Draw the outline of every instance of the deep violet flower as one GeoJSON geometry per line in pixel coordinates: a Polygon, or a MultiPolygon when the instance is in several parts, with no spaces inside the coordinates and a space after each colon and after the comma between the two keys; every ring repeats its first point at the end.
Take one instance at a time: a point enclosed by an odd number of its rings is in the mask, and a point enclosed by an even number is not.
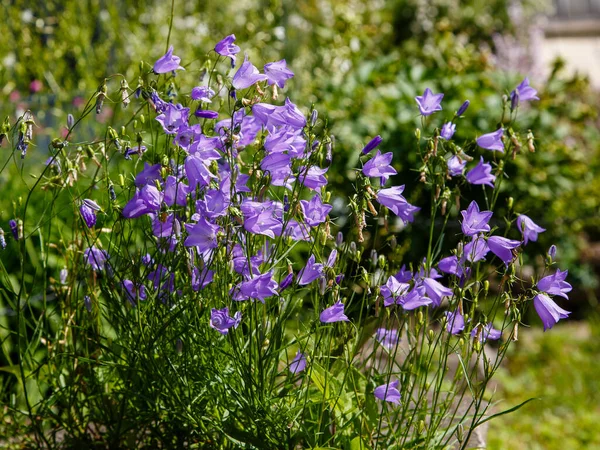
{"type": "Polygon", "coordinates": [[[440,137],[446,140],[450,140],[453,136],[455,132],[456,128],[456,124],[453,124],[452,122],[448,122],[443,125],[441,130],[440,133],[440,137]]]}
{"type": "Polygon", "coordinates": [[[434,112],[442,110],[441,104],[444,94],[435,94],[427,87],[424,92],[423,96],[414,97],[419,107],[420,113],[424,116],[428,116],[434,113],[434,112]]]}
{"type": "Polygon", "coordinates": [[[497,131],[480,136],[476,141],[478,146],[484,149],[495,151],[498,151],[504,153],[504,145],[502,141],[502,137],[504,132],[504,128],[499,128],[497,131]]]}
{"type": "Polygon", "coordinates": [[[224,335],[228,333],[230,328],[237,328],[241,322],[241,312],[237,311],[233,317],[233,318],[229,316],[229,311],[228,306],[224,308],[219,310],[214,308],[211,311],[211,315],[209,323],[210,327],[216,330],[220,333],[224,335]]]}
{"type": "Polygon", "coordinates": [[[97,218],[95,213],[101,209],[98,204],[92,200],[86,199],[82,203],[80,207],[80,213],[86,224],[88,228],[92,228],[96,223],[97,218]]]}
{"type": "Polygon", "coordinates": [[[397,172],[390,164],[393,157],[393,153],[391,152],[382,155],[380,151],[378,150],[374,157],[367,162],[364,166],[362,170],[363,174],[368,177],[381,177],[385,184],[389,176],[397,174],[397,172]]]}
{"type": "Polygon", "coordinates": [[[316,194],[310,201],[302,200],[300,201],[300,205],[303,213],[306,224],[312,227],[317,226],[322,223],[326,220],[327,216],[332,209],[331,205],[322,203],[320,195],[316,194]]]}
{"type": "Polygon", "coordinates": [[[539,294],[534,297],[533,301],[534,307],[544,326],[544,331],[545,331],[551,328],[561,319],[565,319],[569,316],[570,312],[559,307],[551,298],[544,294],[539,294]]]}
{"type": "Polygon", "coordinates": [[[135,185],[140,188],[156,180],[161,180],[161,165],[159,164],[151,165],[145,161],[144,165],[144,169],[137,174],[135,180],[135,185]]]}
{"type": "Polygon", "coordinates": [[[379,190],[377,194],[377,201],[382,205],[389,209],[406,223],[409,222],[413,222],[414,218],[413,215],[421,209],[412,205],[407,202],[405,198],[401,195],[404,189],[404,185],[379,190]]]}
{"type": "Polygon", "coordinates": [[[486,232],[490,231],[490,227],[488,223],[494,213],[491,211],[480,211],[478,204],[474,201],[472,201],[466,210],[461,211],[461,213],[463,220],[461,225],[463,233],[467,236],[473,236],[481,232],[486,232]]]}
{"type": "Polygon", "coordinates": [[[526,246],[529,241],[537,241],[538,234],[547,230],[539,226],[532,221],[528,216],[522,214],[517,217],[517,227],[522,234],[524,243],[526,246]]]}
{"type": "Polygon", "coordinates": [[[455,155],[447,161],[447,165],[449,174],[453,177],[462,175],[467,163],[466,159],[462,159],[455,155]]]}
{"type": "Polygon", "coordinates": [[[223,39],[217,43],[214,49],[219,55],[231,58],[231,64],[233,68],[236,61],[236,54],[239,53],[240,49],[234,42],[236,38],[234,34],[232,34],[227,36],[223,39]]]}
{"type": "Polygon", "coordinates": [[[84,251],[84,259],[87,264],[91,266],[92,270],[97,271],[102,271],[105,269],[108,256],[107,252],[105,250],[101,250],[94,246],[92,246],[84,251]]]}
{"type": "Polygon", "coordinates": [[[377,328],[374,338],[385,348],[389,350],[390,349],[395,348],[400,340],[400,338],[397,330],[395,329],[377,328]]]}
{"type": "Polygon", "coordinates": [[[206,110],[199,108],[194,112],[195,117],[212,120],[217,119],[219,115],[219,113],[215,111],[210,110],[206,110]]]}
{"type": "Polygon", "coordinates": [[[302,352],[298,351],[289,366],[289,369],[291,373],[296,374],[305,370],[307,362],[305,355],[302,352]]]}
{"type": "Polygon", "coordinates": [[[399,404],[401,399],[401,395],[398,389],[399,379],[390,383],[379,386],[374,389],[374,396],[380,400],[389,402],[399,404]]]}
{"type": "Polygon", "coordinates": [[[166,54],[164,55],[155,62],[153,69],[156,74],[161,74],[170,72],[178,70],[185,70],[180,64],[181,59],[173,54],[173,46],[170,46],[166,54]]]}
{"type": "Polygon", "coordinates": [[[323,323],[331,323],[341,321],[349,321],[348,317],[344,313],[344,304],[338,300],[334,305],[322,311],[320,315],[320,321],[323,323]]]}
{"type": "Polygon", "coordinates": [[[268,78],[268,85],[276,84],[280,88],[284,88],[286,81],[294,76],[294,74],[291,70],[287,68],[286,61],[287,60],[283,59],[282,60],[265,64],[264,69],[265,74],[268,78]]]}
{"type": "Polygon", "coordinates": [[[232,81],[232,85],[236,90],[245,89],[261,81],[267,80],[267,76],[260,73],[256,67],[250,63],[250,61],[246,58],[238,70],[234,75],[232,81]]]}
{"type": "Polygon", "coordinates": [[[372,139],[365,146],[362,150],[362,155],[366,155],[372,151],[373,149],[377,148],[382,141],[382,140],[381,136],[377,135],[372,139]]]}
{"type": "Polygon", "coordinates": [[[538,289],[546,293],[553,295],[557,295],[568,299],[567,293],[572,290],[572,286],[567,282],[565,280],[568,274],[568,270],[562,271],[559,269],[557,269],[556,273],[552,275],[547,276],[538,281],[537,286],[538,289]]]}
{"type": "Polygon", "coordinates": [[[463,331],[465,326],[464,317],[458,309],[454,312],[446,311],[445,313],[447,325],[446,326],[447,332],[453,335],[455,335],[463,331]]]}
{"type": "Polygon", "coordinates": [[[461,106],[458,111],[457,110],[456,116],[459,117],[465,113],[468,108],[470,104],[470,100],[466,100],[461,106]]]}
{"type": "Polygon", "coordinates": [[[479,162],[477,166],[472,169],[467,173],[466,178],[469,183],[475,185],[487,185],[494,188],[493,182],[495,181],[496,177],[491,174],[492,168],[490,164],[484,162],[483,157],[481,157],[479,162]]]}
{"type": "Polygon", "coordinates": [[[513,251],[521,245],[521,241],[511,240],[503,237],[497,236],[490,236],[487,241],[487,244],[490,250],[504,262],[506,266],[515,258],[513,251]]]}

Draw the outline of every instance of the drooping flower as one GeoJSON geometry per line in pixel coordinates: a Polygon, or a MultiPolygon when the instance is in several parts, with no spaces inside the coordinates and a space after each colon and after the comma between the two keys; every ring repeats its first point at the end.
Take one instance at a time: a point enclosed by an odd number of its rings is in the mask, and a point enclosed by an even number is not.
{"type": "Polygon", "coordinates": [[[161,74],[170,72],[178,70],[185,70],[180,64],[181,59],[173,54],[173,46],[170,46],[166,54],[164,55],[155,62],[153,69],[156,74],[161,74]]]}
{"type": "Polygon", "coordinates": [[[480,136],[476,141],[478,146],[484,149],[495,151],[498,151],[504,153],[504,145],[502,141],[502,137],[504,132],[504,128],[499,128],[497,131],[480,136]]]}
{"type": "Polygon", "coordinates": [[[300,201],[300,205],[303,213],[306,224],[312,227],[317,226],[322,223],[326,220],[327,216],[333,207],[331,205],[322,203],[320,195],[316,194],[310,201],[302,200],[300,201]]]}
{"type": "Polygon", "coordinates": [[[230,317],[228,306],[220,310],[213,308],[211,311],[211,315],[209,323],[209,326],[225,336],[228,333],[230,328],[237,328],[241,322],[241,312],[237,311],[233,317],[234,318],[230,317]]]}
{"type": "Polygon", "coordinates": [[[151,183],[156,180],[161,180],[161,165],[159,164],[151,165],[145,161],[144,165],[144,169],[137,174],[135,180],[135,185],[140,188],[151,183]]]}
{"type": "Polygon", "coordinates": [[[382,205],[388,208],[404,221],[405,223],[414,221],[414,214],[421,209],[410,204],[409,204],[405,198],[401,195],[404,189],[404,185],[379,190],[377,194],[377,201],[382,205]]]}
{"type": "Polygon", "coordinates": [[[443,125],[441,130],[440,133],[440,137],[446,140],[450,140],[453,136],[455,132],[456,128],[456,124],[453,124],[452,122],[448,122],[443,125]]]}
{"type": "Polygon", "coordinates": [[[467,163],[466,159],[462,159],[455,155],[454,154],[447,162],[448,171],[450,175],[454,177],[462,175],[467,163]]]}
{"type": "Polygon", "coordinates": [[[469,261],[473,263],[477,262],[484,259],[489,251],[489,248],[485,240],[480,236],[474,236],[472,240],[464,246],[462,259],[469,261]]]}
{"type": "Polygon", "coordinates": [[[331,323],[341,321],[349,321],[348,317],[344,313],[344,305],[339,299],[334,305],[322,311],[320,315],[320,321],[324,323],[331,323]]]}
{"type": "Polygon", "coordinates": [[[255,66],[251,64],[247,57],[244,61],[233,77],[232,82],[233,87],[237,90],[245,89],[261,81],[267,80],[267,75],[261,74],[255,66]]]}
{"type": "Polygon", "coordinates": [[[389,350],[396,347],[400,339],[397,329],[387,329],[382,327],[377,329],[374,337],[383,347],[389,350]]]}
{"type": "Polygon", "coordinates": [[[402,296],[398,298],[397,302],[405,311],[410,311],[423,306],[428,306],[433,304],[435,302],[430,298],[428,296],[427,291],[425,287],[422,282],[416,284],[407,294],[402,296]]]}
{"type": "Polygon", "coordinates": [[[488,339],[493,340],[497,340],[501,338],[502,334],[501,330],[498,330],[494,328],[492,323],[489,323],[485,325],[479,325],[474,328],[471,333],[471,337],[476,338],[482,343],[485,343],[488,339]]]}
{"type": "Polygon", "coordinates": [[[497,236],[490,236],[487,241],[487,244],[490,250],[503,261],[506,265],[514,259],[513,250],[521,245],[521,241],[511,240],[503,237],[497,236]]]}
{"type": "Polygon", "coordinates": [[[283,59],[282,60],[265,64],[264,69],[265,74],[268,78],[268,85],[276,84],[280,88],[284,88],[286,81],[294,76],[293,72],[287,68],[286,61],[287,60],[283,59]]]}
{"type": "Polygon", "coordinates": [[[305,370],[307,362],[306,357],[301,351],[298,351],[289,366],[289,369],[291,373],[296,374],[305,370]]]}
{"type": "Polygon", "coordinates": [[[558,268],[555,274],[547,276],[538,281],[537,288],[546,293],[553,295],[557,295],[568,299],[567,293],[571,291],[572,287],[569,283],[565,281],[568,274],[568,270],[562,271],[558,268]]]}
{"type": "Polygon", "coordinates": [[[369,153],[374,149],[382,142],[382,140],[381,136],[377,135],[366,144],[362,151],[362,155],[366,155],[369,153]]]}
{"type": "Polygon", "coordinates": [[[92,270],[97,271],[102,271],[105,269],[108,256],[107,252],[105,250],[101,250],[94,246],[93,246],[84,250],[84,259],[87,264],[91,266],[92,270]]]}
{"type": "Polygon", "coordinates": [[[424,116],[428,116],[434,113],[434,112],[442,110],[441,104],[444,94],[435,94],[427,87],[424,92],[423,96],[414,97],[419,107],[420,113],[424,116]]]}
{"type": "Polygon", "coordinates": [[[447,332],[453,335],[457,334],[464,330],[465,326],[464,317],[459,310],[453,312],[447,311],[445,313],[447,325],[446,326],[447,332]]]}
{"type": "Polygon", "coordinates": [[[490,164],[484,162],[483,157],[481,157],[479,162],[477,166],[472,169],[467,173],[466,178],[469,183],[475,185],[487,185],[494,188],[493,182],[495,181],[496,177],[491,174],[492,168],[490,164]]]}
{"type": "Polygon", "coordinates": [[[193,88],[191,92],[191,96],[192,100],[201,101],[207,103],[211,103],[211,99],[215,94],[214,90],[207,86],[198,86],[193,88]]]}
{"type": "Polygon", "coordinates": [[[539,226],[532,221],[528,216],[522,214],[517,217],[517,227],[522,234],[524,243],[526,246],[529,241],[537,241],[538,234],[547,230],[539,226]]]}
{"type": "Polygon", "coordinates": [[[401,399],[401,395],[398,389],[399,383],[399,379],[390,383],[379,386],[374,389],[374,396],[380,400],[389,402],[399,404],[401,399]]]}
{"type": "Polygon", "coordinates": [[[137,190],[133,197],[126,205],[123,209],[122,213],[125,218],[136,218],[148,213],[159,211],[164,193],[159,192],[155,186],[149,185],[145,185],[141,190],[137,190]]]}
{"type": "Polygon", "coordinates": [[[99,205],[94,201],[89,199],[84,199],[80,207],[80,213],[86,224],[88,228],[92,228],[96,223],[96,212],[101,210],[99,205]]]}
{"type": "Polygon", "coordinates": [[[461,225],[463,233],[467,236],[473,236],[481,232],[486,232],[490,231],[490,227],[488,223],[494,213],[491,211],[486,211],[480,212],[478,204],[474,201],[472,201],[466,210],[461,211],[461,213],[463,220],[461,225]]]}
{"type": "Polygon", "coordinates": [[[391,152],[382,155],[380,151],[378,150],[374,157],[367,162],[364,166],[362,170],[363,174],[368,177],[381,177],[384,182],[389,178],[389,176],[397,174],[397,172],[390,164],[393,157],[393,153],[391,152]]]}
{"type": "Polygon", "coordinates": [[[516,87],[517,88],[510,93],[511,103],[512,110],[518,105],[520,101],[539,100],[539,97],[537,97],[537,91],[529,85],[529,81],[527,77],[516,87]]]}
{"type": "Polygon", "coordinates": [[[426,277],[422,279],[422,284],[425,288],[426,293],[428,297],[432,300],[435,307],[439,307],[444,297],[453,295],[453,290],[444,286],[436,280],[430,277],[426,277]]]}
{"type": "Polygon", "coordinates": [[[315,255],[311,255],[308,260],[306,266],[299,272],[298,277],[298,284],[301,286],[307,285],[323,275],[324,268],[322,263],[316,263],[315,255]]]}
{"type": "Polygon", "coordinates": [[[236,61],[236,54],[239,53],[240,49],[234,42],[236,38],[234,34],[232,34],[227,36],[223,39],[217,43],[214,49],[219,55],[231,58],[231,64],[233,68],[236,61]]]}
{"type": "Polygon", "coordinates": [[[551,298],[542,293],[535,296],[533,300],[534,307],[544,326],[544,331],[551,328],[561,319],[565,319],[569,316],[570,312],[559,307],[551,298]]]}

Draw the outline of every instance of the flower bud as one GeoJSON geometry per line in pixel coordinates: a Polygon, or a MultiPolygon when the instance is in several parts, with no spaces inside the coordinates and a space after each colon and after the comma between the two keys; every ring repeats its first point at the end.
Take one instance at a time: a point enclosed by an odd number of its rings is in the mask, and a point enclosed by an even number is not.
{"type": "Polygon", "coordinates": [[[317,121],[318,115],[318,111],[315,109],[313,109],[311,113],[310,121],[311,125],[311,127],[314,127],[317,121]]]}
{"type": "Polygon", "coordinates": [[[74,126],[75,122],[74,118],[72,114],[68,114],[67,119],[67,126],[70,130],[74,126]]]}
{"type": "Polygon", "coordinates": [[[378,135],[375,137],[363,148],[362,153],[363,155],[367,155],[369,153],[379,145],[382,141],[382,137],[378,135]]]}
{"type": "Polygon", "coordinates": [[[470,104],[470,100],[466,100],[461,106],[458,111],[457,110],[456,116],[460,116],[464,114],[468,108],[470,104]]]}
{"type": "Polygon", "coordinates": [[[556,256],[557,248],[555,244],[551,245],[547,253],[549,257],[551,262],[554,261],[554,260],[556,256]]]}
{"type": "Polygon", "coordinates": [[[339,231],[336,237],[336,246],[339,247],[343,244],[343,237],[344,237],[342,232],[340,231],[339,231]]]}

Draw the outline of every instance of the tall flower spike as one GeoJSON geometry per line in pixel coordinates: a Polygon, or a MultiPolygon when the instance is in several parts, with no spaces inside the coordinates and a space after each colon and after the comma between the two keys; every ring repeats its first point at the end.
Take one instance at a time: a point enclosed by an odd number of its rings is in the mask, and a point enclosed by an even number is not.
{"type": "Polygon", "coordinates": [[[427,87],[424,92],[423,96],[414,97],[419,107],[420,113],[424,116],[428,116],[434,113],[434,112],[442,110],[441,103],[444,96],[443,92],[439,94],[435,94],[427,87]]]}

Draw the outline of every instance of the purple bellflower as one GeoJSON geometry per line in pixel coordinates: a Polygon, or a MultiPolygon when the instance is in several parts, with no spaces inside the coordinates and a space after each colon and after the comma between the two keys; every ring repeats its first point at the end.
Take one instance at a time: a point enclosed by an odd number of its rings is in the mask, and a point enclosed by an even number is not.
{"type": "Polygon", "coordinates": [[[197,248],[198,252],[203,255],[207,255],[210,254],[211,250],[217,247],[217,234],[220,229],[219,226],[208,222],[204,217],[200,217],[196,224],[184,224],[188,234],[183,244],[187,247],[193,246],[197,248]]]}
{"type": "Polygon", "coordinates": [[[385,348],[389,350],[390,349],[395,348],[400,340],[400,338],[397,330],[395,329],[377,328],[374,338],[385,348]]]}
{"type": "Polygon", "coordinates": [[[161,204],[163,197],[163,193],[159,192],[155,186],[149,185],[145,185],[141,190],[137,190],[132,199],[124,206],[122,213],[124,217],[130,219],[139,217],[146,214],[160,210],[161,204]]]}
{"type": "Polygon", "coordinates": [[[397,172],[390,164],[393,157],[393,153],[391,152],[382,155],[380,151],[378,150],[374,157],[367,162],[364,166],[362,170],[363,174],[368,177],[381,177],[385,184],[389,176],[397,174],[397,172]]]}
{"type": "Polygon", "coordinates": [[[446,326],[447,332],[453,335],[459,334],[460,332],[464,330],[465,326],[464,317],[458,309],[454,312],[446,311],[445,313],[447,324],[446,326]]]}
{"type": "Polygon", "coordinates": [[[539,100],[539,97],[537,97],[537,91],[529,85],[529,81],[527,77],[516,87],[516,89],[512,91],[510,95],[511,101],[511,108],[514,109],[519,103],[521,101],[539,100]]]}
{"type": "Polygon", "coordinates": [[[484,260],[486,256],[489,251],[489,248],[485,240],[480,236],[474,236],[471,242],[467,243],[464,247],[463,252],[463,256],[462,258],[473,263],[484,260]]]}
{"type": "Polygon", "coordinates": [[[280,88],[284,88],[286,81],[294,76],[294,73],[290,70],[287,67],[285,59],[275,62],[267,63],[264,67],[264,71],[268,79],[268,85],[276,84],[280,88]]]}
{"type": "Polygon", "coordinates": [[[162,74],[178,70],[185,70],[180,64],[181,58],[173,55],[173,46],[170,46],[166,54],[164,55],[155,62],[153,69],[156,74],[162,74]]]}
{"type": "Polygon", "coordinates": [[[105,269],[108,256],[107,252],[105,250],[101,250],[94,246],[92,246],[84,251],[84,258],[86,263],[91,266],[92,270],[97,271],[102,271],[105,269]]]}
{"type": "Polygon", "coordinates": [[[547,253],[550,259],[550,261],[554,261],[556,257],[557,249],[556,245],[552,244],[549,249],[547,253]]]}
{"type": "Polygon", "coordinates": [[[201,101],[207,103],[211,103],[211,99],[215,94],[214,90],[207,86],[198,86],[193,88],[191,92],[191,96],[192,100],[201,101]]]}
{"type": "Polygon", "coordinates": [[[504,128],[499,128],[497,131],[480,136],[476,141],[478,146],[484,149],[495,151],[500,151],[498,152],[504,153],[504,145],[502,141],[502,137],[504,132],[504,128]]]}
{"type": "Polygon", "coordinates": [[[424,116],[428,116],[434,113],[434,112],[442,110],[441,104],[444,94],[435,94],[427,87],[424,92],[423,96],[414,97],[419,107],[420,113],[424,116]]]}
{"type": "Polygon", "coordinates": [[[384,299],[384,306],[390,306],[397,303],[397,299],[407,293],[410,288],[410,284],[400,282],[396,277],[390,276],[387,281],[385,285],[381,286],[380,291],[384,299]]]}
{"type": "Polygon", "coordinates": [[[212,308],[209,326],[214,329],[225,336],[228,333],[230,328],[237,328],[241,322],[241,311],[236,312],[232,319],[229,315],[229,311],[228,306],[220,310],[212,308]]]}
{"type": "Polygon", "coordinates": [[[447,161],[447,165],[449,174],[453,177],[462,175],[466,166],[467,162],[465,159],[462,159],[455,155],[447,161]]]}
{"type": "Polygon", "coordinates": [[[144,300],[147,298],[145,286],[143,285],[136,285],[133,281],[125,279],[122,283],[123,287],[124,287],[127,298],[134,307],[138,300],[144,300]]]}
{"type": "Polygon", "coordinates": [[[303,286],[309,284],[315,280],[323,275],[323,271],[324,269],[323,264],[316,263],[315,256],[311,255],[308,260],[306,266],[302,269],[298,275],[298,285],[303,286]]]}
{"type": "Polygon", "coordinates": [[[312,190],[316,190],[327,184],[327,180],[324,175],[329,170],[327,168],[322,169],[318,167],[312,166],[307,171],[305,167],[298,168],[300,173],[299,180],[304,186],[312,190]]]}
{"type": "Polygon", "coordinates": [[[511,240],[503,237],[497,236],[490,236],[487,241],[487,245],[492,252],[503,261],[506,266],[513,260],[515,256],[512,252],[521,245],[521,241],[511,240]]]}
{"type": "Polygon", "coordinates": [[[444,297],[451,297],[453,294],[453,290],[444,286],[433,278],[429,277],[425,277],[422,281],[422,285],[424,286],[426,293],[427,297],[433,301],[434,307],[439,307],[444,297]]]}
{"type": "Polygon", "coordinates": [[[489,323],[485,325],[479,325],[474,328],[471,333],[471,337],[476,338],[482,343],[485,343],[488,339],[493,340],[497,340],[501,338],[502,334],[501,330],[494,329],[492,323],[489,323]]]}
{"type": "Polygon", "coordinates": [[[455,132],[456,128],[456,124],[453,124],[452,122],[448,122],[443,125],[441,130],[440,133],[440,137],[446,140],[450,140],[453,136],[455,132]]]}
{"type": "Polygon", "coordinates": [[[349,321],[348,317],[344,313],[344,304],[338,300],[334,305],[322,311],[320,315],[320,321],[323,323],[331,323],[341,321],[349,321]]]}
{"type": "Polygon", "coordinates": [[[291,373],[296,374],[305,370],[307,362],[306,357],[302,352],[298,351],[289,366],[289,369],[291,373]]]}
{"type": "Polygon", "coordinates": [[[322,223],[326,220],[327,216],[332,209],[331,205],[322,203],[321,197],[317,194],[310,201],[302,200],[301,199],[300,204],[305,220],[306,224],[312,227],[317,226],[322,223]]]}
{"type": "Polygon", "coordinates": [[[468,108],[470,104],[470,100],[466,100],[461,106],[457,112],[456,115],[458,117],[462,116],[466,111],[468,108]]]}
{"type": "Polygon", "coordinates": [[[466,178],[469,183],[475,185],[487,185],[494,188],[493,182],[495,181],[496,177],[491,174],[492,168],[490,164],[484,162],[483,157],[481,157],[480,161],[477,166],[476,166],[467,173],[466,178]]]}
{"type": "Polygon", "coordinates": [[[420,210],[420,208],[409,204],[405,198],[401,195],[404,189],[404,185],[385,189],[381,189],[377,194],[377,199],[380,204],[388,208],[404,221],[405,223],[414,221],[414,214],[420,210]]]}
{"type": "Polygon", "coordinates": [[[241,206],[241,209],[244,216],[244,229],[254,234],[260,234],[271,237],[273,239],[277,236],[281,235],[283,226],[283,205],[277,202],[255,202],[245,199],[241,206]]]}
{"type": "Polygon", "coordinates": [[[382,140],[381,136],[377,135],[372,139],[365,146],[362,150],[362,155],[366,155],[372,151],[373,149],[377,148],[382,141],[382,140]]]}
{"type": "Polygon", "coordinates": [[[481,232],[486,232],[490,231],[490,227],[488,223],[494,213],[491,211],[480,211],[478,204],[474,201],[472,201],[466,211],[461,211],[463,218],[461,226],[464,235],[469,236],[473,236],[481,232]]]}
{"type": "Polygon", "coordinates": [[[522,234],[524,243],[526,246],[529,241],[537,241],[538,234],[547,230],[539,226],[532,221],[528,216],[522,214],[517,217],[517,227],[522,234]]]}
{"type": "Polygon", "coordinates": [[[265,75],[260,73],[258,69],[253,65],[250,62],[247,58],[244,61],[233,77],[232,82],[233,87],[237,90],[245,89],[261,81],[267,80],[269,78],[265,75]]]}
{"type": "Polygon", "coordinates": [[[551,298],[542,293],[535,296],[533,300],[534,307],[544,326],[544,331],[545,331],[551,328],[561,319],[565,319],[569,316],[570,312],[559,307],[551,298]]]}
{"type": "Polygon", "coordinates": [[[86,224],[88,228],[92,228],[96,223],[96,212],[100,211],[100,207],[95,201],[88,199],[84,199],[80,207],[80,213],[86,224]]]}
{"type": "Polygon", "coordinates": [[[565,280],[568,274],[568,270],[562,271],[558,269],[555,274],[547,276],[541,279],[537,284],[537,288],[542,291],[549,294],[553,295],[557,295],[568,299],[567,293],[572,290],[572,286],[567,282],[565,280]]]}
{"type": "Polygon", "coordinates": [[[240,48],[233,43],[236,39],[235,35],[232,34],[227,36],[223,39],[217,43],[214,49],[219,55],[231,58],[231,64],[233,68],[235,66],[236,58],[236,54],[240,52],[240,48]]]}
{"type": "Polygon", "coordinates": [[[374,394],[377,399],[384,401],[390,402],[395,404],[399,404],[401,399],[401,395],[398,389],[399,379],[390,383],[379,386],[374,389],[374,394]]]}
{"type": "Polygon", "coordinates": [[[232,289],[232,298],[237,301],[242,301],[250,299],[255,299],[261,301],[263,304],[265,299],[278,294],[278,285],[276,281],[272,279],[272,271],[267,272],[267,273],[255,276],[246,281],[244,281],[232,289]]]}
{"type": "Polygon", "coordinates": [[[162,126],[166,134],[176,134],[180,128],[188,125],[189,108],[185,108],[181,105],[175,105],[171,103],[165,103],[163,112],[155,118],[162,126]]]}

